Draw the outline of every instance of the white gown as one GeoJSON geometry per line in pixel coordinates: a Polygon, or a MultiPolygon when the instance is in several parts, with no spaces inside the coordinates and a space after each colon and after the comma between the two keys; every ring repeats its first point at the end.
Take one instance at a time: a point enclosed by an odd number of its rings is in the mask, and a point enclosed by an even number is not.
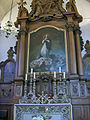
{"type": "Polygon", "coordinates": [[[47,57],[48,55],[48,50],[46,44],[46,42],[44,42],[43,46],[42,46],[40,55],[43,57],[47,57]]]}

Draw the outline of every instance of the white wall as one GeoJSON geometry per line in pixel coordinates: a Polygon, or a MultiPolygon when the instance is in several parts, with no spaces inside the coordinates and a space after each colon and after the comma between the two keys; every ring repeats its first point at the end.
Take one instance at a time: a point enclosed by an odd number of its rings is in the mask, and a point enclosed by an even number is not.
{"type": "MultiPolygon", "coordinates": [[[[89,36],[90,26],[90,3],[88,1],[84,0],[76,0],[76,4],[79,12],[83,17],[83,22],[81,23],[80,24],[82,32],[82,36],[85,44],[86,40],[90,40],[90,34],[89,36]]],[[[0,34],[0,62],[6,60],[7,56],[7,51],[12,45],[12,47],[15,46],[16,40],[15,36],[13,35],[8,38],[5,37],[5,32],[4,34],[0,34]]],[[[15,21],[16,21],[16,19],[18,8],[16,5],[13,9],[12,14],[12,20],[15,21]]],[[[6,24],[5,23],[9,18],[9,12],[4,18],[2,21],[2,25],[6,24]]],[[[29,8],[31,0],[26,0],[27,2],[27,6],[26,6],[29,11],[30,11],[30,6],[29,8]]],[[[85,53],[85,49],[82,53],[83,56],[85,53]]]]}
{"type": "MultiPolygon", "coordinates": [[[[9,36],[8,38],[4,37],[7,35],[5,33],[1,33],[0,36],[0,62],[3,61],[5,61],[7,58],[7,51],[8,51],[10,47],[14,47],[16,43],[16,39],[17,40],[14,34],[9,36]]],[[[16,6],[12,9],[12,14],[11,18],[13,22],[13,26],[15,21],[16,21],[18,12],[18,5],[16,6]]],[[[10,20],[9,19],[10,12],[9,11],[3,19],[2,22],[2,26],[5,26],[6,21],[10,20]]],[[[27,8],[30,13],[31,7],[30,9],[30,4],[31,0],[26,0],[27,2],[26,8],[27,8]]],[[[15,55],[14,58],[15,60],[15,55]]]]}
{"type": "MultiPolygon", "coordinates": [[[[79,12],[83,17],[83,22],[80,23],[81,30],[82,32],[82,36],[84,41],[84,45],[88,39],[89,41],[90,39],[90,2],[89,2],[86,0],[76,0],[76,4],[79,12]]],[[[85,53],[85,48],[82,52],[82,57],[85,53]]]]}

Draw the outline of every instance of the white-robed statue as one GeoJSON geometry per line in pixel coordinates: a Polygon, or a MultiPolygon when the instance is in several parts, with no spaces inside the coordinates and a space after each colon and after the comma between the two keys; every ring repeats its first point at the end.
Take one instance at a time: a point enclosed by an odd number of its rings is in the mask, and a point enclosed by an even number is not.
{"type": "Polygon", "coordinates": [[[40,53],[40,57],[45,57],[45,58],[49,56],[50,48],[51,50],[51,41],[46,34],[44,41],[43,39],[42,43],[42,47],[40,53]]]}

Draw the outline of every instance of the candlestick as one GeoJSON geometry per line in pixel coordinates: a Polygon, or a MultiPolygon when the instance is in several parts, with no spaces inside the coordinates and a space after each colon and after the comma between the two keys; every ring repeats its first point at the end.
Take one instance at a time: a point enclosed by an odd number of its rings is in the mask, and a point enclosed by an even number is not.
{"type": "Polygon", "coordinates": [[[29,94],[32,94],[32,87],[33,77],[32,72],[33,74],[33,69],[31,67],[31,71],[30,80],[30,87],[29,94]]]}
{"type": "Polygon", "coordinates": [[[56,83],[56,72],[54,72],[54,79],[53,83],[54,89],[54,94],[53,98],[56,99],[56,94],[57,90],[56,83]]]}
{"type": "Polygon", "coordinates": [[[54,72],[54,78],[56,78],[56,72],[54,72]]]}
{"type": "Polygon", "coordinates": [[[61,73],[61,67],[59,67],[59,73],[61,73]]]}
{"type": "Polygon", "coordinates": [[[36,75],[34,71],[34,80],[36,77],[35,75],[36,75]]]}
{"type": "Polygon", "coordinates": [[[25,75],[25,81],[24,92],[24,98],[26,98],[27,94],[27,72],[25,75]]]}
{"type": "Polygon", "coordinates": [[[31,68],[31,74],[33,74],[33,68],[31,68]]]}
{"type": "Polygon", "coordinates": [[[33,96],[35,97],[36,85],[36,78],[35,73],[34,71],[34,75],[33,86],[33,96]]]}
{"type": "Polygon", "coordinates": [[[25,75],[25,80],[27,80],[27,72],[25,75]]]}
{"type": "Polygon", "coordinates": [[[65,72],[63,72],[63,77],[65,80],[65,72]]]}

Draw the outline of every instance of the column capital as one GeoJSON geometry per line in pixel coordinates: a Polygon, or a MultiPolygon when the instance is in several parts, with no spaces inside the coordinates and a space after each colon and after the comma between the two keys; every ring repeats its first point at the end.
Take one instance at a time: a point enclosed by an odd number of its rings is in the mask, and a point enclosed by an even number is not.
{"type": "Polygon", "coordinates": [[[66,25],[66,29],[70,31],[73,31],[74,29],[74,23],[67,23],[66,25]]]}
{"type": "Polygon", "coordinates": [[[79,26],[77,25],[75,25],[74,28],[75,33],[81,34],[82,33],[79,26]]]}
{"type": "Polygon", "coordinates": [[[28,33],[26,29],[21,29],[20,31],[20,35],[24,35],[28,33]]]}

